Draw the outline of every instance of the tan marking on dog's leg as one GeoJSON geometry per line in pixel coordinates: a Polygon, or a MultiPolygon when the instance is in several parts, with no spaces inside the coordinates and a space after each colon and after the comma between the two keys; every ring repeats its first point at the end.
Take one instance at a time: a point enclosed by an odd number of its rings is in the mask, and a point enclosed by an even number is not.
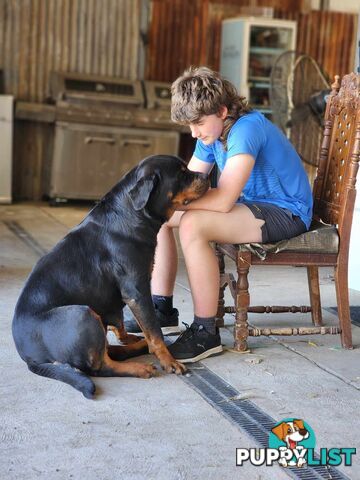
{"type": "Polygon", "coordinates": [[[141,341],[143,338],[139,336],[131,334],[128,334],[125,330],[123,334],[121,331],[120,333],[118,328],[114,326],[111,325],[107,327],[108,331],[109,331],[113,332],[116,337],[118,341],[126,345],[134,344],[141,341]]]}
{"type": "Polygon", "coordinates": [[[168,373],[172,373],[181,374],[186,373],[187,369],[185,365],[175,360],[168,350],[163,340],[159,339],[151,339],[145,336],[149,346],[149,352],[154,354],[158,359],[160,363],[162,368],[168,373]]]}
{"type": "Polygon", "coordinates": [[[130,334],[126,333],[126,336],[122,338],[121,337],[121,342],[125,345],[132,345],[140,342],[144,339],[142,337],[134,334],[130,334]]]}
{"type": "Polygon", "coordinates": [[[118,328],[112,325],[108,325],[107,328],[107,330],[113,332],[113,333],[116,337],[119,342],[121,341],[121,338],[120,333],[118,328]]]}
{"type": "Polygon", "coordinates": [[[132,344],[138,342],[142,340],[142,338],[136,335],[128,334],[125,328],[123,320],[119,320],[119,327],[112,325],[108,325],[107,329],[113,332],[116,337],[118,341],[124,344],[132,344]]]}
{"type": "MultiPolygon", "coordinates": [[[[163,340],[160,336],[152,336],[150,332],[143,328],[142,329],[149,348],[149,352],[154,354],[158,359],[160,363],[162,368],[168,373],[172,373],[181,374],[185,373],[188,369],[183,364],[174,359],[168,350],[163,340]]],[[[139,307],[134,300],[129,300],[128,305],[139,324],[141,326],[142,313],[139,307]]],[[[161,335],[160,327],[159,329],[159,334],[161,335]]]]}
{"type": "Polygon", "coordinates": [[[127,345],[108,345],[107,349],[109,357],[113,360],[123,360],[132,357],[148,353],[148,347],[147,343],[145,339],[142,339],[136,343],[127,345]]]}
{"type": "Polygon", "coordinates": [[[127,376],[143,378],[149,378],[156,373],[156,368],[152,365],[133,362],[119,362],[112,360],[106,351],[103,358],[103,362],[101,368],[97,372],[93,372],[94,375],[99,376],[109,377],[114,376],[127,376]]]}

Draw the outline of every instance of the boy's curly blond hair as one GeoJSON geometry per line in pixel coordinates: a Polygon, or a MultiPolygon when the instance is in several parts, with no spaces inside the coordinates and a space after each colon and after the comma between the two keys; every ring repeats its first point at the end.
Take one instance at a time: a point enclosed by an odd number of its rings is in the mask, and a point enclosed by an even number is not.
{"type": "Polygon", "coordinates": [[[228,114],[224,121],[224,128],[220,139],[226,151],[227,147],[227,138],[232,125],[243,115],[251,111],[251,109],[248,105],[245,97],[241,97],[232,83],[225,79],[218,73],[204,66],[198,67],[191,67],[185,71],[182,75],[173,82],[171,89],[172,94],[171,105],[171,117],[174,122],[187,125],[191,123],[196,123],[205,115],[218,114],[222,106],[226,106],[228,110],[228,114]]]}

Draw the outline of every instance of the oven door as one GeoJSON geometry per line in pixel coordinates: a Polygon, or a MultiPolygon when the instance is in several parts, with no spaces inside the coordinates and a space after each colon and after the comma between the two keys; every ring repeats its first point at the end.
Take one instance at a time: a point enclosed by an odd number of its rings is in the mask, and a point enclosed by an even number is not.
{"type": "Polygon", "coordinates": [[[145,157],[154,154],[177,154],[179,138],[178,132],[141,129],[133,129],[58,122],[56,126],[54,148],[49,195],[51,199],[99,199],[117,183],[122,177],[126,173],[135,166],[145,157]]]}

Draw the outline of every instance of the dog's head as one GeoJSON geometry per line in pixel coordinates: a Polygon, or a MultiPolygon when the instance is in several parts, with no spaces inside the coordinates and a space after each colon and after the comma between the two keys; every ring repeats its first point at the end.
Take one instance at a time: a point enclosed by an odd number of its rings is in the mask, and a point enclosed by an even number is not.
{"type": "Polygon", "coordinates": [[[208,175],[202,173],[189,171],[185,162],[176,156],[160,155],[156,155],[145,158],[136,169],[136,183],[128,192],[130,198],[133,206],[137,211],[144,209],[151,215],[164,221],[168,220],[177,209],[182,205],[186,205],[202,196],[209,189],[209,182],[208,175]]]}
{"type": "Polygon", "coordinates": [[[293,419],[293,421],[283,422],[278,425],[271,430],[278,438],[286,443],[291,446],[302,440],[309,437],[309,431],[305,428],[303,420],[297,419],[293,419]]]}

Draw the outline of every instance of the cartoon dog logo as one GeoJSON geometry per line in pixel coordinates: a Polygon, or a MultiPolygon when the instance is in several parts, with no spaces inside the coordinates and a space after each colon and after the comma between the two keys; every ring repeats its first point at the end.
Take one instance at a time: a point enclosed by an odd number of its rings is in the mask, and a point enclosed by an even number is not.
{"type": "Polygon", "coordinates": [[[304,421],[299,419],[294,419],[291,421],[284,421],[270,430],[278,437],[278,438],[286,444],[286,446],[280,446],[278,450],[282,451],[291,450],[297,453],[288,461],[285,457],[280,458],[279,464],[284,467],[293,466],[302,467],[306,465],[306,460],[303,456],[299,456],[299,453],[305,448],[297,443],[309,438],[309,432],[304,425],[304,421]]]}

